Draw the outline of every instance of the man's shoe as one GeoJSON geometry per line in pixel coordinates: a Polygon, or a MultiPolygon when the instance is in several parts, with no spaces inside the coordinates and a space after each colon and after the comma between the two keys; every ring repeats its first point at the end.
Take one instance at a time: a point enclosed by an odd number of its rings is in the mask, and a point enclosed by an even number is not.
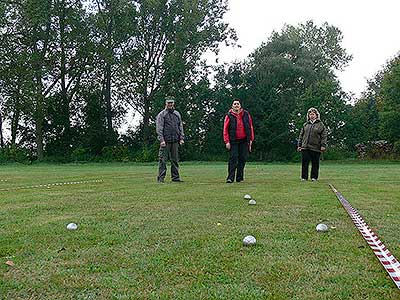
{"type": "Polygon", "coordinates": [[[243,181],[243,179],[236,179],[236,183],[237,181],[238,183],[243,181]]]}
{"type": "Polygon", "coordinates": [[[307,179],[301,178],[302,183],[303,182],[308,180],[307,179]]]}
{"type": "Polygon", "coordinates": [[[226,183],[232,183],[234,182],[230,179],[228,179],[227,178],[226,183]]]}
{"type": "Polygon", "coordinates": [[[159,183],[164,183],[164,179],[158,178],[157,181],[159,183]]]}
{"type": "Polygon", "coordinates": [[[315,182],[316,181],[318,180],[314,178],[310,179],[315,182]]]}
{"type": "Polygon", "coordinates": [[[183,180],[182,180],[178,178],[179,179],[172,179],[172,182],[183,182],[183,180]]]}

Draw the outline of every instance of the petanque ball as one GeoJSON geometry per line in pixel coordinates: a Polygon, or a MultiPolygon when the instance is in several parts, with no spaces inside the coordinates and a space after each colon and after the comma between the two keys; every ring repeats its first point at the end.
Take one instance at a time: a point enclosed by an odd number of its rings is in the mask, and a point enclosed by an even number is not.
{"type": "Polygon", "coordinates": [[[248,246],[255,245],[256,244],[256,240],[254,236],[249,235],[247,236],[243,239],[243,244],[244,246],[248,246]]]}
{"type": "Polygon", "coordinates": [[[244,199],[246,200],[250,200],[252,198],[249,194],[245,194],[247,195],[244,195],[244,199]]]}
{"type": "Polygon", "coordinates": [[[67,229],[70,230],[76,230],[78,228],[77,224],[73,223],[69,223],[67,226],[67,229]]]}
{"type": "Polygon", "coordinates": [[[323,223],[319,224],[316,226],[316,231],[319,232],[324,232],[328,231],[328,226],[325,224],[321,224],[323,223]]]}

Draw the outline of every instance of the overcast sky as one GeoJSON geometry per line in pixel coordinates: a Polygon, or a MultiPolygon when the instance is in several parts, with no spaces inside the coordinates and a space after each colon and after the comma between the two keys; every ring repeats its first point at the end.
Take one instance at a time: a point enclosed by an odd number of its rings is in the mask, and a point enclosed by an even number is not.
{"type": "Polygon", "coordinates": [[[366,80],[373,77],[376,72],[380,70],[387,60],[394,57],[400,50],[400,0],[338,0],[334,1],[314,0],[229,0],[229,11],[224,18],[236,31],[242,48],[228,49],[222,49],[220,56],[220,62],[229,62],[246,58],[250,53],[269,37],[273,30],[280,31],[285,24],[296,25],[311,19],[319,26],[325,21],[339,28],[344,35],[343,44],[348,53],[353,55],[353,59],[343,72],[339,76],[343,89],[348,92],[353,92],[358,96],[366,88],[366,80]]]}

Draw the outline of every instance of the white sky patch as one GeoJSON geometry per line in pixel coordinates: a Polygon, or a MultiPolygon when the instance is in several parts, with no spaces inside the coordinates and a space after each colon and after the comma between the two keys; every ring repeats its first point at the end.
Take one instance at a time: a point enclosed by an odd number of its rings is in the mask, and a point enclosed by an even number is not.
{"type": "Polygon", "coordinates": [[[381,1],[369,0],[340,0],[332,1],[308,0],[301,1],[295,0],[281,0],[277,1],[259,0],[229,0],[229,12],[225,15],[225,19],[237,32],[241,48],[229,48],[223,47],[219,55],[219,62],[229,63],[236,60],[240,61],[244,59],[263,42],[267,41],[273,31],[280,32],[285,24],[296,25],[312,19],[317,26],[327,21],[330,25],[338,27],[343,33],[343,45],[349,54],[353,55],[353,59],[345,70],[338,75],[343,88],[347,92],[353,92],[357,97],[366,87],[366,81],[371,78],[384,66],[387,61],[395,56],[400,50],[400,19],[398,15],[400,8],[400,0],[385,0],[381,1]]]}

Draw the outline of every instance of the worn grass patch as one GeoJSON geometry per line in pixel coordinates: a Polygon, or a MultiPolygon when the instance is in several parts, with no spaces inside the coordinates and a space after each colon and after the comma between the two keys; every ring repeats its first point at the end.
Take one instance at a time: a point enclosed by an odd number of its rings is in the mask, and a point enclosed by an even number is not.
{"type": "Polygon", "coordinates": [[[380,299],[400,299],[400,294],[329,188],[327,183],[332,183],[363,216],[370,226],[399,260],[400,254],[400,189],[400,164],[344,164],[322,162],[321,180],[316,183],[299,181],[300,166],[293,164],[248,164],[245,182],[225,185],[226,163],[183,163],[181,168],[183,183],[156,184],[157,165],[125,164],[2,166],[0,170],[0,189],[9,189],[0,193],[0,299],[380,299]],[[15,187],[97,179],[103,179],[101,183],[90,183],[23,189],[15,187]],[[337,228],[324,234],[317,234],[314,227],[321,221],[337,228]],[[258,239],[255,247],[242,247],[242,238],[250,233],[258,239]],[[242,196],[248,192],[257,200],[257,205],[249,206],[242,196]],[[74,221],[79,227],[77,231],[66,231],[66,225],[74,221]],[[16,265],[11,268],[4,263],[11,259],[16,265]]]}

